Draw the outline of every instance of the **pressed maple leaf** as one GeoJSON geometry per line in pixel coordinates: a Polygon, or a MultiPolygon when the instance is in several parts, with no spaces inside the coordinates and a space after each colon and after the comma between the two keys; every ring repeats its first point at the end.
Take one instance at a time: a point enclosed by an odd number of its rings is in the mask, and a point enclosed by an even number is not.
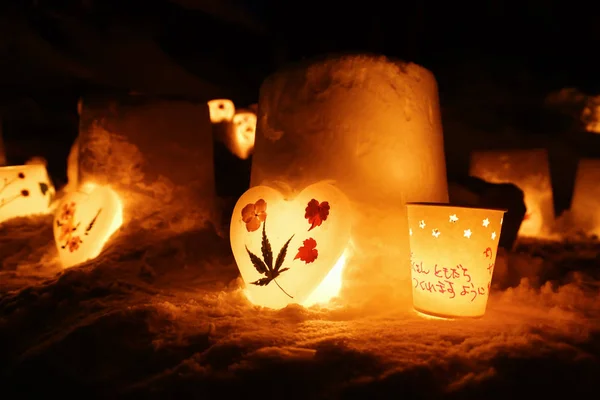
{"type": "Polygon", "coordinates": [[[321,225],[327,219],[330,209],[330,204],[326,201],[320,203],[315,198],[309,201],[305,210],[305,217],[311,225],[308,231],[309,231],[321,225]]]}
{"type": "Polygon", "coordinates": [[[305,262],[306,264],[314,262],[318,256],[318,250],[316,249],[317,243],[312,237],[303,241],[303,246],[300,247],[297,254],[293,260],[299,259],[305,262]]]}
{"type": "Polygon", "coordinates": [[[293,298],[279,285],[275,279],[282,273],[290,269],[288,268],[281,268],[285,260],[287,249],[294,235],[287,241],[281,249],[277,257],[275,264],[273,266],[273,255],[270,243],[266,235],[266,223],[263,224],[261,247],[261,251],[263,259],[254,254],[246,247],[246,250],[254,267],[261,274],[266,276],[251,283],[251,284],[259,286],[267,286],[272,280],[288,297],[293,298]]]}

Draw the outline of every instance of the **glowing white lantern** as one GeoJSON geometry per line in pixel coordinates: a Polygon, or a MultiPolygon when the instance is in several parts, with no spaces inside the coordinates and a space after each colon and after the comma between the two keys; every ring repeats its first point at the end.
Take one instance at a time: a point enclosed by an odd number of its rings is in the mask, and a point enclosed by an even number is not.
{"type": "Polygon", "coordinates": [[[235,114],[235,108],[234,104],[231,100],[223,99],[216,99],[208,102],[210,119],[211,122],[214,123],[231,122],[235,114]]]}
{"type": "Polygon", "coordinates": [[[54,221],[54,235],[61,262],[65,269],[95,258],[100,254],[108,240],[121,225],[123,220],[122,213],[122,205],[118,195],[109,187],[86,184],[79,191],[68,193],[61,201],[57,208],[54,221]]]}
{"type": "Polygon", "coordinates": [[[231,149],[235,155],[242,159],[248,159],[254,148],[256,127],[257,119],[256,114],[250,111],[238,111],[233,118],[234,132],[233,145],[231,149]]]}
{"type": "Polygon", "coordinates": [[[471,153],[470,170],[470,175],[477,177],[492,183],[512,183],[519,187],[524,193],[524,199],[527,212],[519,230],[519,236],[536,237],[551,237],[554,220],[554,212],[553,195],[547,149],[533,149],[531,150],[480,151],[471,153]]]}
{"type": "Polygon", "coordinates": [[[577,227],[588,233],[600,235],[600,159],[581,159],[578,165],[571,207],[572,216],[577,227]]]}
{"type": "Polygon", "coordinates": [[[383,292],[404,297],[410,303],[410,293],[396,290],[401,281],[410,281],[408,263],[409,245],[404,204],[408,201],[448,202],[448,197],[444,150],[436,81],[432,73],[417,65],[373,56],[353,55],[303,63],[281,71],[268,78],[261,87],[257,130],[251,177],[251,187],[261,185],[279,188],[287,198],[316,182],[329,180],[345,194],[352,203],[353,213],[344,217],[353,223],[352,242],[356,251],[345,272],[343,296],[347,299],[363,298],[383,292]]]}
{"type": "Polygon", "coordinates": [[[435,316],[448,317],[479,317],[484,315],[490,290],[503,217],[505,210],[459,207],[440,204],[413,203],[407,205],[409,227],[413,297],[414,308],[419,312],[435,316]]]}
{"type": "Polygon", "coordinates": [[[0,222],[13,218],[48,213],[50,211],[49,207],[54,197],[55,190],[47,173],[45,165],[40,164],[0,167],[0,222]]]}
{"type": "MultiPolygon", "coordinates": [[[[286,200],[280,192],[269,187],[261,186],[253,187],[241,196],[234,209],[231,221],[230,232],[232,250],[246,286],[246,293],[250,301],[258,305],[274,308],[280,308],[292,303],[296,303],[307,306],[312,304],[313,293],[318,292],[321,285],[336,285],[326,277],[338,266],[344,262],[344,255],[350,239],[350,203],[342,192],[329,184],[321,182],[311,185],[298,194],[293,200],[286,200]]],[[[336,294],[329,290],[321,290],[329,296],[319,301],[326,301],[336,294]]]]}

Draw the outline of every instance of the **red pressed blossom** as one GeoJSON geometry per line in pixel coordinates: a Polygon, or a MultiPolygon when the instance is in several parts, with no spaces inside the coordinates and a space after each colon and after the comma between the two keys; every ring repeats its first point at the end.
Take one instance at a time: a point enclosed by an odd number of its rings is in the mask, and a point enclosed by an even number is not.
{"type": "Polygon", "coordinates": [[[258,230],[263,222],[266,220],[267,215],[266,211],[267,205],[266,201],[263,199],[259,199],[256,203],[252,204],[248,204],[243,208],[241,212],[242,216],[242,221],[246,224],[246,228],[248,232],[252,232],[258,230]]]}
{"type": "Polygon", "coordinates": [[[311,226],[308,230],[309,231],[316,227],[320,226],[327,219],[330,209],[330,204],[326,201],[320,203],[316,199],[312,199],[308,204],[305,210],[305,217],[308,221],[311,226]]]}
{"type": "Polygon", "coordinates": [[[318,250],[316,249],[317,243],[312,237],[303,241],[303,246],[300,247],[297,254],[294,259],[299,259],[305,262],[306,264],[314,262],[318,256],[318,250]]]}

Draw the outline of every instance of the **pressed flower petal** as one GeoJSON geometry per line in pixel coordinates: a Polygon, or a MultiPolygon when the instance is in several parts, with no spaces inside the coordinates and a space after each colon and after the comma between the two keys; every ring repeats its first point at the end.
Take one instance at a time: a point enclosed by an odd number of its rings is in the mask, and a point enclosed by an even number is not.
{"type": "Polygon", "coordinates": [[[258,214],[257,217],[261,222],[264,222],[266,220],[267,214],[266,212],[262,212],[258,214]]]}
{"type": "Polygon", "coordinates": [[[242,210],[241,212],[242,216],[242,221],[246,223],[246,224],[250,222],[254,217],[255,219],[255,205],[253,204],[247,204],[242,210]]]}
{"type": "Polygon", "coordinates": [[[256,218],[253,218],[252,220],[247,223],[246,224],[246,228],[248,232],[253,232],[259,229],[261,225],[261,223],[260,219],[256,218]]]}
{"type": "Polygon", "coordinates": [[[255,210],[256,214],[258,214],[262,212],[265,212],[267,208],[267,204],[265,200],[263,199],[259,199],[255,204],[255,210]]]}

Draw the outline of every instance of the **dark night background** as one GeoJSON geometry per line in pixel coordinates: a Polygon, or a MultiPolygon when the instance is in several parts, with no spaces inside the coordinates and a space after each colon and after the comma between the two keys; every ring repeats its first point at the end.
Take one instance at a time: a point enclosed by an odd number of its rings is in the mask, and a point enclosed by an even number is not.
{"type": "MultiPolygon", "coordinates": [[[[598,14],[580,2],[531,0],[521,1],[442,2],[427,1],[391,2],[377,0],[368,2],[243,0],[214,1],[208,0],[15,0],[3,2],[0,26],[0,107],[9,164],[19,164],[35,154],[48,158],[50,171],[59,186],[66,178],[64,162],[77,131],[76,101],[80,96],[100,91],[114,93],[131,91],[203,101],[218,97],[230,97],[240,108],[256,102],[261,80],[286,63],[330,52],[363,51],[380,53],[418,63],[432,70],[438,79],[447,147],[448,176],[466,174],[469,148],[461,145],[467,141],[478,147],[559,147],[577,155],[597,156],[597,139],[584,136],[573,118],[542,107],[547,94],[569,86],[591,95],[600,91],[596,61],[600,30],[596,22],[598,14]],[[503,144],[503,133],[510,131],[514,140],[503,144]]],[[[557,212],[567,208],[576,162],[550,152],[555,161],[565,166],[563,176],[553,176],[556,185],[565,186],[565,194],[556,193],[557,212]]]]}

